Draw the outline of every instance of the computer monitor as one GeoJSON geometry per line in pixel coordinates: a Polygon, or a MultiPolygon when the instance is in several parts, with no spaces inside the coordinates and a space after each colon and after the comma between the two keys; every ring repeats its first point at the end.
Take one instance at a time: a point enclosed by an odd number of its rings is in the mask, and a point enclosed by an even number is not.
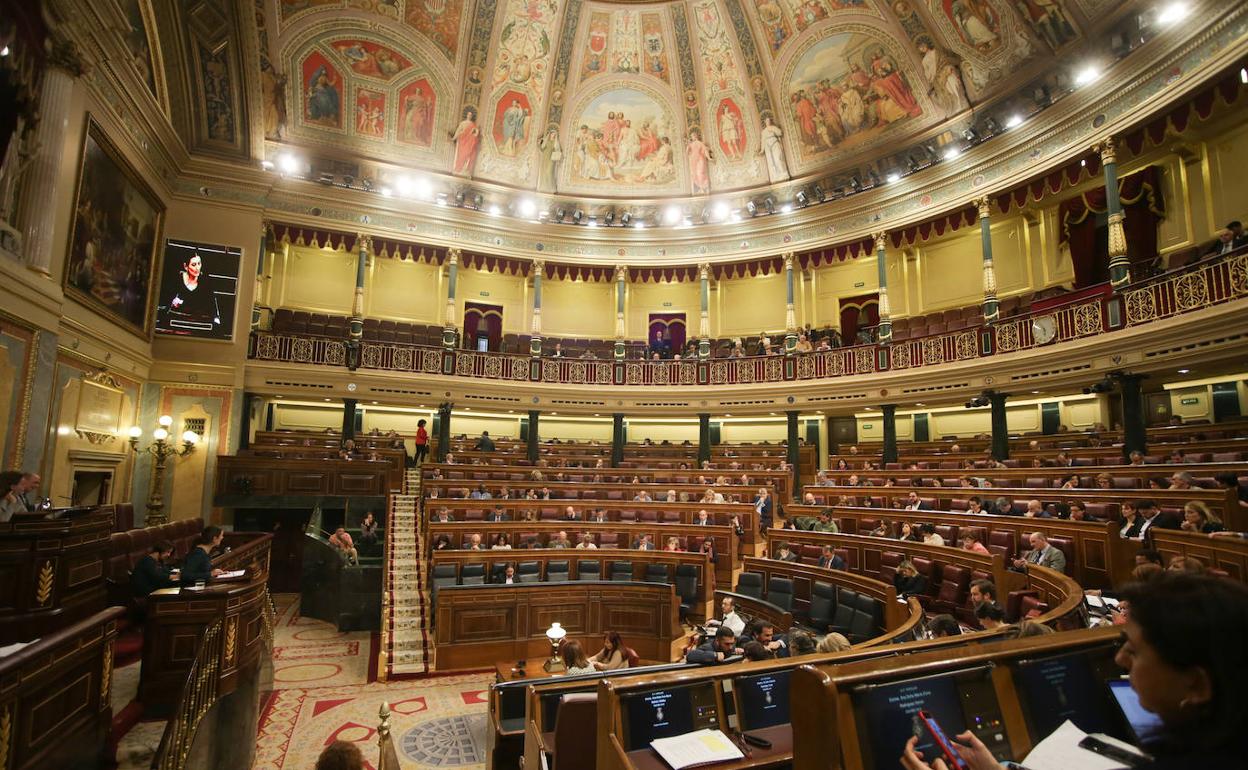
{"type": "Polygon", "coordinates": [[[1108,686],[1112,701],[1118,708],[1126,725],[1129,739],[1137,745],[1155,735],[1162,727],[1162,721],[1159,716],[1143,707],[1136,692],[1127,679],[1114,679],[1109,681],[1108,686]]]}
{"type": "Polygon", "coordinates": [[[928,757],[939,756],[926,730],[916,729],[916,715],[921,710],[931,713],[946,735],[952,736],[971,729],[999,759],[1011,759],[1008,736],[988,667],[977,667],[962,671],[872,685],[863,685],[851,691],[863,765],[870,770],[895,770],[905,746],[911,736],[919,735],[918,749],[928,757]]]}
{"type": "Polygon", "coordinates": [[[1048,735],[1068,720],[1086,732],[1117,733],[1104,683],[1114,672],[1103,670],[1107,650],[1081,651],[1043,658],[1019,661],[1015,666],[1015,683],[1031,733],[1037,739],[1048,735]],[[1093,655],[1100,659],[1094,663],[1093,655]]]}
{"type": "Polygon", "coordinates": [[[746,731],[790,723],[789,692],[790,671],[784,670],[769,673],[737,677],[732,680],[732,687],[736,700],[738,724],[741,730],[746,731]]]}
{"type": "Polygon", "coordinates": [[[625,752],[646,748],[656,739],[675,736],[706,728],[718,728],[720,723],[713,681],[706,681],[691,684],[622,694],[620,698],[623,723],[623,741],[625,752]]]}

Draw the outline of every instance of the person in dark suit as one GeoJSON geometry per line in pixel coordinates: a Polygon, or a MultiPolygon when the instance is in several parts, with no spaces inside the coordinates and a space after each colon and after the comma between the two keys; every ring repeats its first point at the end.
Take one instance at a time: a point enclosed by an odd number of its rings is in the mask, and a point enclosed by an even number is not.
{"type": "Polygon", "coordinates": [[[486,518],[486,522],[504,522],[510,520],[510,516],[503,511],[500,507],[495,507],[486,518]]]}
{"type": "Polygon", "coordinates": [[[1248,245],[1248,237],[1245,233],[1241,222],[1237,220],[1228,224],[1224,229],[1220,231],[1215,239],[1205,251],[1204,256],[1211,256],[1230,253],[1248,245]]]}
{"type": "Polygon", "coordinates": [[[764,532],[771,527],[773,514],[773,504],[768,488],[760,488],[757,496],[753,502],[755,509],[758,514],[760,531],[764,532]]]}
{"type": "Polygon", "coordinates": [[[136,598],[144,598],[156,590],[176,585],[171,576],[171,570],[167,565],[173,553],[174,547],[169,541],[160,540],[154,542],[149,548],[149,552],[139,559],[130,575],[130,586],[136,598]]]}
{"type": "Polygon", "coordinates": [[[736,646],[737,639],[733,629],[723,624],[716,632],[713,638],[709,638],[699,646],[687,652],[685,658],[686,663],[701,664],[707,664],[722,663],[727,658],[740,654],[740,649],[736,646]]]}
{"type": "Polygon", "coordinates": [[[791,550],[790,546],[787,542],[783,542],[778,545],[778,547],[775,559],[787,562],[796,562],[799,558],[797,554],[791,550]]]}
{"type": "Polygon", "coordinates": [[[211,525],[204,528],[195,545],[185,559],[180,577],[182,585],[193,585],[197,582],[206,581],[220,574],[222,570],[212,567],[210,552],[221,545],[224,533],[220,527],[211,525]]]}
{"type": "Polygon", "coordinates": [[[476,451],[493,452],[496,450],[496,446],[489,436],[488,431],[483,431],[480,438],[477,441],[474,448],[476,451]]]}
{"type": "Polygon", "coordinates": [[[911,561],[905,560],[897,568],[893,578],[893,582],[899,598],[923,594],[927,589],[927,579],[919,573],[911,561]]]}
{"type": "Polygon", "coordinates": [[[844,570],[846,566],[844,561],[840,556],[836,554],[832,546],[825,545],[821,556],[818,563],[819,568],[839,570],[844,570]]]}

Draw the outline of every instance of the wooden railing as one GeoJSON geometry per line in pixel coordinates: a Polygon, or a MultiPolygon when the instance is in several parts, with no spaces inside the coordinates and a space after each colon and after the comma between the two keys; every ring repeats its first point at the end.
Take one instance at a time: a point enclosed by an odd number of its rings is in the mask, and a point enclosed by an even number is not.
{"type": "MultiPolygon", "coordinates": [[[[825,379],[939,365],[1079,340],[1219,305],[1248,295],[1248,253],[1214,257],[1147,279],[1117,297],[1106,290],[1098,295],[1081,292],[1065,304],[1001,320],[995,324],[909,339],[889,345],[870,344],[811,353],[722,359],[648,361],[547,358],[393,343],[366,342],[361,345],[360,368],[365,369],[502,380],[598,386],[715,386],[825,379]]],[[[251,360],[329,366],[347,366],[347,342],[340,339],[253,331],[248,355],[251,360]]]]}
{"type": "Polygon", "coordinates": [[[203,632],[188,674],[182,697],[175,712],[168,722],[152,766],[158,770],[179,770],[185,766],[196,730],[200,721],[217,700],[220,681],[218,670],[221,662],[223,638],[223,618],[213,621],[203,632]]]}

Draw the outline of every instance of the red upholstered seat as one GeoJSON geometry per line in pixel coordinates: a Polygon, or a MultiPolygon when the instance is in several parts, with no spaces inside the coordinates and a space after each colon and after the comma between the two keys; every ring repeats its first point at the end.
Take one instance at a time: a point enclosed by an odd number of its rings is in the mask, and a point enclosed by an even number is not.
{"type": "Polygon", "coordinates": [[[1026,589],[1022,590],[1013,591],[1007,594],[1004,608],[1007,622],[1013,623],[1022,618],[1022,607],[1024,599],[1030,600],[1029,607],[1039,602],[1038,593],[1034,590],[1026,589]]]}
{"type": "Polygon", "coordinates": [[[955,565],[944,565],[941,570],[941,578],[937,595],[932,609],[942,612],[952,613],[966,603],[971,577],[971,571],[966,567],[955,565]]]}
{"type": "Polygon", "coordinates": [[[991,552],[995,548],[1002,549],[1002,553],[1007,560],[1014,558],[1017,551],[1017,540],[1014,532],[1007,530],[996,530],[989,533],[987,544],[991,552]]]}
{"type": "Polygon", "coordinates": [[[1049,543],[1060,550],[1065,555],[1065,568],[1064,573],[1073,577],[1076,557],[1073,541],[1069,538],[1055,537],[1049,537],[1049,543]]]}
{"type": "Polygon", "coordinates": [[[953,547],[957,547],[958,541],[958,536],[959,528],[955,525],[939,524],[934,526],[935,533],[939,535],[944,541],[945,545],[953,547]]]}
{"type": "Polygon", "coordinates": [[[598,536],[598,544],[600,548],[619,548],[619,533],[603,533],[598,536]]]}

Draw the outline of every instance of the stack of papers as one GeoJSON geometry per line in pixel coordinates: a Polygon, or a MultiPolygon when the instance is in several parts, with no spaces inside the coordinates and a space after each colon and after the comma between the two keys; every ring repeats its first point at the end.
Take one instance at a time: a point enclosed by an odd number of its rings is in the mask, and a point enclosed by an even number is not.
{"type": "MultiPolygon", "coordinates": [[[[1083,748],[1078,745],[1087,734],[1068,719],[1056,730],[1036,745],[1023,763],[1030,770],[1118,770],[1128,767],[1121,762],[1083,748]]],[[[1096,736],[1103,740],[1107,740],[1134,753],[1139,752],[1129,745],[1105,736],[1096,736]]]]}
{"type": "Polygon", "coordinates": [[[745,755],[724,733],[716,729],[704,729],[682,735],[654,740],[650,746],[675,770],[720,762],[742,759],[745,755]]]}
{"type": "Polygon", "coordinates": [[[216,579],[228,579],[240,577],[245,574],[246,570],[242,569],[243,570],[225,571],[216,576],[216,579]]]}

